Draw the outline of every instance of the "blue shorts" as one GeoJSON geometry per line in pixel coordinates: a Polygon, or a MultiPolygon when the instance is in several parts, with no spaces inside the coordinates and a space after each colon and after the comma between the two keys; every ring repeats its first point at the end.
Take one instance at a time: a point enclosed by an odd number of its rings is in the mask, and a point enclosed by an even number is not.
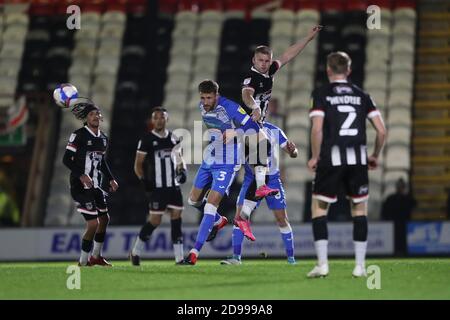
{"type": "Polygon", "coordinates": [[[206,164],[202,163],[202,164],[197,173],[194,183],[195,188],[201,189],[205,189],[210,187],[210,189],[216,191],[223,196],[226,192],[227,196],[231,186],[238,171],[234,170],[237,168],[236,165],[232,165],[210,166],[206,164]]]}
{"type": "MultiPolygon", "coordinates": [[[[273,196],[269,196],[265,198],[267,205],[270,210],[276,210],[285,209],[286,207],[285,193],[283,187],[279,174],[275,174],[273,175],[269,175],[267,186],[274,189],[278,189],[281,191],[277,195],[273,196]]],[[[246,193],[254,178],[254,176],[246,173],[244,179],[244,180],[237,202],[237,206],[241,206],[243,205],[246,193]]],[[[257,203],[257,207],[260,205],[261,201],[260,199],[257,203]]]]}

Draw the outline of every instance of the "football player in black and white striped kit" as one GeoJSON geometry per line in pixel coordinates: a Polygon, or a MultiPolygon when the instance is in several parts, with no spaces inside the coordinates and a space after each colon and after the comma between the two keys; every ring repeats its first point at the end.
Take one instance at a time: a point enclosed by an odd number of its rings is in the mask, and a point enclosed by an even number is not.
{"type": "Polygon", "coordinates": [[[148,195],[149,207],[149,216],[146,224],[142,227],[133,247],[130,257],[132,264],[136,266],[140,265],[140,257],[146,243],[153,232],[160,224],[164,213],[169,213],[171,218],[171,234],[175,258],[176,263],[183,261],[182,217],[181,216],[184,208],[182,194],[179,185],[186,182],[186,166],[181,155],[181,140],[170,131],[165,128],[168,120],[168,112],[163,107],[156,107],[152,109],[151,120],[154,129],[144,135],[138,144],[135,161],[134,170],[138,178],[142,180],[146,191],[148,195]]]}
{"type": "Polygon", "coordinates": [[[116,192],[118,185],[112,174],[106,161],[105,156],[108,145],[108,138],[100,129],[100,123],[102,119],[99,107],[88,99],[79,98],[71,110],[75,117],[84,122],[84,126],[71,134],[62,162],[70,169],[70,189],[72,197],[76,203],[78,212],[82,214],[86,221],[86,230],[82,238],[81,251],[79,266],[90,266],[95,265],[112,266],[101,254],[109,218],[106,198],[109,192],[116,192]],[[92,255],[89,255],[93,246],[92,255]]]}
{"type": "Polygon", "coordinates": [[[333,52],[327,56],[327,72],[330,83],[312,92],[312,105],[309,115],[312,120],[311,135],[311,142],[312,156],[308,163],[309,170],[315,171],[312,199],[312,222],[316,253],[318,258],[318,263],[307,277],[322,277],[327,275],[329,271],[327,253],[328,240],[327,219],[327,212],[330,204],[337,201],[338,188],[344,187],[351,204],[351,212],[353,219],[353,235],[356,264],[352,275],[356,277],[366,276],[365,261],[368,228],[367,217],[367,202],[369,195],[368,169],[372,170],[377,168],[379,156],[385,141],[386,131],[381,114],[370,96],[361,89],[347,80],[351,70],[351,58],[344,52],[333,52]],[[370,121],[376,131],[376,138],[373,152],[367,157],[366,138],[366,118],[370,121]]]}

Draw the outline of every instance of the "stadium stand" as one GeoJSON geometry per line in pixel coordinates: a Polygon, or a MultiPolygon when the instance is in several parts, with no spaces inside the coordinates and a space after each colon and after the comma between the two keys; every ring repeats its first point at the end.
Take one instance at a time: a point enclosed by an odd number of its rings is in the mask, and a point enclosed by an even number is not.
{"type": "MultiPolygon", "coordinates": [[[[418,30],[416,58],[416,76],[414,88],[414,111],[412,147],[412,184],[414,195],[418,201],[418,206],[415,219],[442,219],[446,217],[446,203],[450,185],[449,168],[450,142],[448,128],[449,124],[450,96],[449,74],[450,70],[450,4],[446,1],[419,1],[418,6],[418,30]]],[[[403,19],[407,21],[414,16],[412,12],[405,12],[403,19]]]]}
{"type": "MultiPolygon", "coordinates": [[[[287,134],[300,148],[299,158],[293,159],[283,156],[282,163],[291,222],[304,221],[306,185],[312,178],[306,167],[309,149],[309,126],[308,111],[311,90],[326,82],[325,59],[328,53],[335,50],[346,50],[354,60],[351,80],[369,92],[383,113],[390,132],[385,152],[381,159],[381,169],[370,173],[371,194],[369,210],[372,219],[378,219],[381,203],[392,190],[395,181],[400,177],[411,183],[419,205],[417,218],[439,218],[444,213],[448,180],[448,110],[449,106],[448,65],[448,5],[446,1],[418,2],[421,14],[416,18],[415,1],[397,0],[382,0],[370,2],[381,7],[382,29],[366,30],[366,1],[313,1],[299,0],[269,1],[209,0],[111,1],[80,1],[82,8],[82,30],[70,31],[65,26],[67,1],[59,3],[35,0],[31,6],[16,6],[1,17],[0,82],[0,100],[12,101],[15,91],[23,92],[50,91],[60,82],[75,83],[81,95],[91,97],[101,106],[105,119],[102,126],[111,137],[110,161],[120,183],[127,186],[111,198],[112,222],[118,224],[141,224],[146,213],[144,195],[133,172],[133,162],[137,142],[146,125],[143,121],[152,106],[164,105],[170,112],[169,129],[185,127],[192,131],[194,119],[199,121],[197,84],[205,78],[218,79],[223,95],[240,102],[240,81],[250,66],[252,53],[256,45],[267,44],[273,48],[275,57],[296,40],[304,36],[310,26],[319,23],[325,26],[319,37],[277,75],[272,96],[276,100],[285,119],[283,127],[287,134]],[[415,50],[416,19],[418,23],[418,51],[415,50]],[[417,75],[414,67],[415,59],[417,63],[417,75]]],[[[80,224],[67,190],[68,175],[60,160],[69,134],[80,125],[70,113],[63,112],[61,119],[46,209],[45,226],[80,224]]],[[[186,204],[185,222],[197,223],[197,213],[186,204]]],[[[192,165],[183,191],[186,200],[196,169],[192,165]]],[[[255,223],[273,221],[269,212],[255,216],[255,223]]],[[[368,134],[368,149],[372,147],[375,133],[372,129],[368,134]]]]}

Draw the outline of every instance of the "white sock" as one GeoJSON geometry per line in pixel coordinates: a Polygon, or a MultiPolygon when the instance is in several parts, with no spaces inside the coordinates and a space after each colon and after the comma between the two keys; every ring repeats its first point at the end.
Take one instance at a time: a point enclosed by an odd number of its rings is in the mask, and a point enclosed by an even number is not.
{"type": "Polygon", "coordinates": [[[244,200],[244,202],[241,211],[240,216],[242,219],[249,220],[252,212],[256,208],[257,202],[248,200],[244,200]]]}
{"type": "Polygon", "coordinates": [[[81,250],[81,255],[79,261],[81,265],[86,265],[88,261],[89,256],[89,252],[84,252],[86,251],[81,250]]]}
{"type": "Polygon", "coordinates": [[[178,244],[173,244],[174,254],[175,258],[175,262],[179,262],[183,260],[184,256],[183,245],[183,243],[176,243],[178,244]]]}
{"type": "Polygon", "coordinates": [[[317,240],[319,241],[315,241],[315,248],[318,260],[318,265],[321,266],[325,264],[328,264],[328,256],[327,252],[328,246],[328,240],[317,240]]]}
{"type": "Polygon", "coordinates": [[[365,260],[367,245],[367,241],[354,241],[355,257],[355,263],[364,267],[365,267],[365,260]]]}
{"type": "Polygon", "coordinates": [[[132,251],[132,255],[139,256],[141,255],[141,252],[144,248],[145,242],[140,239],[138,235],[135,242],[135,244],[132,251]]]}
{"type": "Polygon", "coordinates": [[[255,176],[257,188],[259,188],[264,185],[265,185],[266,177],[267,167],[263,166],[255,166],[254,170],[255,172],[255,176]]]}
{"type": "Polygon", "coordinates": [[[96,242],[94,239],[94,244],[92,254],[95,258],[99,258],[97,257],[101,256],[101,250],[103,246],[103,242],[96,242]]]}

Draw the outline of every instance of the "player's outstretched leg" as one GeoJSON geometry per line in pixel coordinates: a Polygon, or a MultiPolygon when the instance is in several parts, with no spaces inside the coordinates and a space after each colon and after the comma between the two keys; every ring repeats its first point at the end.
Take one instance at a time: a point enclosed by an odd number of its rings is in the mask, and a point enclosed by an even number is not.
{"type": "Polygon", "coordinates": [[[216,213],[217,213],[217,207],[210,203],[206,203],[204,211],[204,215],[201,222],[194,247],[189,253],[187,257],[184,259],[182,264],[187,265],[195,265],[197,261],[199,253],[205,242],[213,227],[216,213]]]}
{"type": "Polygon", "coordinates": [[[271,155],[271,143],[267,138],[259,139],[257,146],[257,163],[254,168],[256,187],[255,195],[255,199],[258,200],[262,199],[268,196],[274,196],[278,194],[280,190],[275,188],[271,188],[266,184],[268,169],[269,159],[271,155]]]}
{"type": "MultiPolygon", "coordinates": [[[[329,272],[328,261],[328,255],[327,251],[328,247],[328,240],[327,217],[325,216],[321,216],[312,219],[313,232],[315,249],[318,260],[317,265],[306,275],[310,278],[323,277],[327,276],[329,272]]],[[[315,201],[313,198],[313,202],[315,201]]]]}
{"type": "Polygon", "coordinates": [[[224,260],[221,261],[220,264],[225,265],[238,265],[242,264],[241,260],[241,256],[242,244],[244,239],[244,235],[243,233],[238,227],[234,226],[233,229],[232,237],[233,255],[224,260]]]}
{"type": "Polygon", "coordinates": [[[98,216],[98,221],[99,221],[96,234],[95,234],[93,251],[89,261],[91,265],[95,265],[106,266],[110,267],[113,265],[102,256],[101,251],[104,243],[107,226],[110,220],[109,215],[107,213],[98,216]]]}
{"type": "MultiPolygon", "coordinates": [[[[212,241],[217,235],[218,231],[224,227],[225,227],[228,222],[228,220],[226,217],[222,216],[217,212],[215,216],[215,219],[213,228],[206,241],[207,242],[212,241]]],[[[204,208],[206,204],[206,200],[210,190],[206,191],[206,192],[202,201],[192,201],[189,197],[188,202],[188,203],[195,208],[202,214],[204,213],[204,208]]]]}
{"type": "Polygon", "coordinates": [[[355,255],[355,267],[352,273],[353,277],[366,277],[367,275],[365,267],[365,260],[367,245],[368,224],[367,220],[367,216],[365,215],[366,209],[366,202],[352,205],[353,223],[353,235],[355,255]]]}
{"type": "Polygon", "coordinates": [[[250,225],[250,218],[251,214],[256,207],[257,203],[257,202],[245,199],[243,204],[242,209],[239,214],[235,217],[234,224],[236,226],[242,231],[245,237],[252,241],[255,241],[256,239],[252,232],[250,225]]]}

